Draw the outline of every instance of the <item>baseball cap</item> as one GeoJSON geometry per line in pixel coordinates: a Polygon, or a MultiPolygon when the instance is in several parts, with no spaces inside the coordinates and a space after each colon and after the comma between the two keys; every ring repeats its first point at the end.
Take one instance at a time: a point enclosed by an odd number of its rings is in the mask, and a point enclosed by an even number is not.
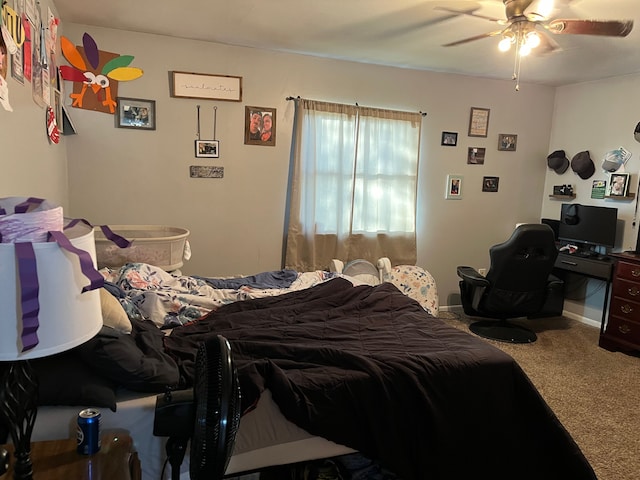
{"type": "Polygon", "coordinates": [[[554,170],[558,174],[562,174],[566,171],[569,166],[569,162],[567,158],[564,150],[556,150],[550,154],[547,158],[548,167],[554,170]]]}
{"type": "Polygon", "coordinates": [[[636,141],[640,142],[640,121],[636,126],[634,132],[634,137],[636,141]]]}
{"type": "Polygon", "coordinates": [[[572,158],[571,165],[572,170],[579,175],[581,179],[587,179],[591,177],[595,172],[595,166],[592,160],[588,151],[583,151],[578,153],[572,158]]]}
{"type": "Polygon", "coordinates": [[[620,148],[618,149],[612,150],[606,153],[602,162],[602,168],[607,172],[616,172],[619,168],[625,164],[630,155],[626,150],[620,148]]]}

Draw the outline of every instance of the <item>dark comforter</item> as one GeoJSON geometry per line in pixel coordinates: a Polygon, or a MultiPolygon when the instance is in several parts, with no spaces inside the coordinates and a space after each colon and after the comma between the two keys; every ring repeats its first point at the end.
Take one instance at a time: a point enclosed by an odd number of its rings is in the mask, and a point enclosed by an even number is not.
{"type": "Polygon", "coordinates": [[[336,279],[309,289],[281,296],[239,302],[224,306],[195,323],[175,329],[164,345],[176,357],[185,377],[191,380],[196,346],[210,335],[220,334],[229,339],[241,382],[244,407],[259,400],[260,391],[268,387],[285,416],[309,432],[354,448],[377,460],[406,480],[441,479],[590,479],[596,477],[582,453],[513,358],[480,339],[453,328],[425,313],[422,307],[390,285],[352,287],[345,279],[336,279]]]}

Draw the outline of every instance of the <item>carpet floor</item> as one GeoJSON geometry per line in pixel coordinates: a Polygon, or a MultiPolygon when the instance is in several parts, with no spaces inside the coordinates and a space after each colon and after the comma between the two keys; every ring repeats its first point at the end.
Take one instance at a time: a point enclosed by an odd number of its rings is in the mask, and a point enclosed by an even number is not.
{"type": "MultiPolygon", "coordinates": [[[[514,344],[485,340],[512,356],[522,367],[579,446],[593,467],[599,480],[640,480],[640,357],[616,352],[610,352],[598,346],[599,329],[565,317],[555,317],[543,319],[514,321],[536,332],[539,340],[530,344],[514,344]]],[[[452,326],[468,331],[468,326],[474,319],[458,312],[440,312],[440,316],[452,326]]]]}

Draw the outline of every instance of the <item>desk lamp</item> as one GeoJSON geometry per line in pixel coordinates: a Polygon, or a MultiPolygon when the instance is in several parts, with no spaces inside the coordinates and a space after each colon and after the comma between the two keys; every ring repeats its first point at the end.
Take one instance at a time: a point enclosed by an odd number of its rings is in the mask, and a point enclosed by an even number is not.
{"type": "MultiPolygon", "coordinates": [[[[87,341],[96,335],[102,326],[99,291],[95,286],[93,277],[89,288],[78,257],[61,248],[57,242],[35,242],[0,243],[0,363],[1,380],[0,389],[0,422],[9,430],[15,453],[14,479],[29,480],[34,476],[30,454],[31,435],[37,414],[38,381],[29,360],[50,356],[70,349],[87,341]],[[25,263],[24,258],[31,260],[25,263]]],[[[94,272],[99,274],[95,269],[95,247],[93,230],[82,224],[66,232],[72,246],[88,253],[94,262],[94,272]]]]}

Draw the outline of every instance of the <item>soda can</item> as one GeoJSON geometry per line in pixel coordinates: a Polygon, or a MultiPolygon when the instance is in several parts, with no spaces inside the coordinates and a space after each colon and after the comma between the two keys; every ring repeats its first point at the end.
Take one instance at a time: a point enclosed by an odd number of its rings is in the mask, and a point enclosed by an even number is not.
{"type": "Polygon", "coordinates": [[[101,414],[99,410],[89,408],[79,412],[77,420],[77,453],[84,455],[91,455],[99,451],[101,446],[100,432],[101,414]]]}

